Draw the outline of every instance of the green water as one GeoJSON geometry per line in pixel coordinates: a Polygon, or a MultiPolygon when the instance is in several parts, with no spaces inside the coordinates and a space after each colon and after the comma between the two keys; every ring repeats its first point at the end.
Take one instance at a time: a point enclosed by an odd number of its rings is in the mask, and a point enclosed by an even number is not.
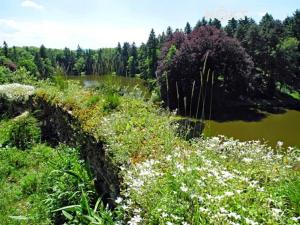
{"type": "Polygon", "coordinates": [[[66,78],[73,80],[78,80],[85,87],[92,87],[101,84],[106,84],[111,86],[124,87],[128,89],[128,91],[132,91],[137,88],[142,92],[145,97],[149,97],[150,95],[149,91],[144,80],[137,78],[131,77],[127,77],[112,75],[87,75],[85,76],[69,76],[66,78]]]}
{"type": "Polygon", "coordinates": [[[235,138],[243,141],[252,140],[260,140],[265,141],[272,146],[276,146],[278,141],[283,141],[285,146],[296,146],[300,147],[300,111],[291,110],[287,110],[283,113],[279,114],[274,114],[266,113],[265,118],[255,121],[243,121],[241,120],[221,122],[213,121],[206,121],[204,131],[205,134],[209,136],[222,135],[235,138]]]}
{"type": "MultiPolygon", "coordinates": [[[[258,140],[265,141],[272,146],[276,146],[278,141],[283,141],[285,146],[296,146],[300,147],[300,111],[288,110],[275,114],[262,112],[263,116],[259,118],[247,113],[243,113],[243,119],[235,119],[236,115],[241,113],[237,110],[234,114],[233,118],[229,119],[227,118],[222,122],[211,120],[205,122],[204,134],[208,136],[223,135],[244,141],[251,140],[258,140]]],[[[79,80],[84,87],[90,87],[104,83],[110,85],[115,85],[125,87],[130,91],[134,90],[136,88],[140,89],[145,97],[149,97],[149,93],[144,80],[137,78],[108,75],[103,75],[99,76],[69,76],[68,79],[79,80]]]]}

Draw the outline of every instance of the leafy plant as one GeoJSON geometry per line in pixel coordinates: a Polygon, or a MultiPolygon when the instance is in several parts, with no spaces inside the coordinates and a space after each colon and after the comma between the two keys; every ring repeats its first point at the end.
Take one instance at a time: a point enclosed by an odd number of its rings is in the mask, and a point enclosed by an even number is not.
{"type": "Polygon", "coordinates": [[[66,206],[56,210],[54,210],[54,212],[61,211],[65,217],[68,221],[67,225],[68,224],[75,224],[86,225],[90,224],[101,225],[114,225],[113,215],[111,211],[110,211],[101,203],[101,199],[98,199],[98,200],[93,208],[90,205],[90,201],[87,194],[83,191],[82,190],[82,194],[81,198],[80,203],[79,205],[74,205],[66,206]]]}
{"type": "Polygon", "coordinates": [[[14,146],[23,150],[30,148],[34,145],[40,142],[41,135],[41,131],[37,120],[32,116],[26,113],[25,113],[20,116],[14,119],[13,123],[12,121],[11,129],[9,133],[9,143],[13,146],[14,146]]]}
{"type": "Polygon", "coordinates": [[[109,112],[117,108],[120,104],[120,97],[116,94],[110,94],[106,95],[105,101],[103,109],[104,111],[109,112]]]}

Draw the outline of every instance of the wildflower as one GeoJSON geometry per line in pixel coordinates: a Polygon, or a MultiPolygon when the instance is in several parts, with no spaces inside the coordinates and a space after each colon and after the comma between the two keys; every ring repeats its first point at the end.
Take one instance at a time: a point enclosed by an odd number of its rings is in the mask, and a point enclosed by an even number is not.
{"type": "Polygon", "coordinates": [[[243,158],[242,161],[248,164],[249,163],[253,162],[253,159],[249,158],[243,158]]]}
{"type": "Polygon", "coordinates": [[[142,221],[142,217],[141,219],[140,215],[136,215],[132,218],[131,219],[128,223],[130,225],[137,225],[142,221]]]}
{"type": "Polygon", "coordinates": [[[188,190],[188,188],[183,182],[180,188],[181,191],[183,192],[187,192],[188,190]]]}
{"type": "Polygon", "coordinates": [[[232,192],[225,192],[224,195],[228,197],[230,197],[234,195],[234,193],[232,192]]]}
{"type": "Polygon", "coordinates": [[[182,222],[182,225],[190,225],[190,224],[186,222],[182,222]]]}
{"type": "Polygon", "coordinates": [[[165,218],[169,216],[167,213],[163,212],[161,215],[162,218],[165,218]]]}
{"type": "Polygon", "coordinates": [[[250,219],[246,218],[245,219],[246,223],[250,225],[257,225],[258,223],[250,219]]]}
{"type": "Polygon", "coordinates": [[[291,220],[295,222],[296,222],[300,221],[300,217],[292,217],[291,220]]]}
{"type": "Polygon", "coordinates": [[[272,214],[275,219],[279,219],[280,218],[282,214],[282,210],[277,208],[272,208],[272,214]]]}
{"type": "Polygon", "coordinates": [[[118,198],[114,201],[118,204],[120,204],[123,200],[121,197],[116,197],[118,198]]]}
{"type": "Polygon", "coordinates": [[[280,149],[283,145],[283,142],[282,141],[279,141],[278,140],[277,145],[280,149]]]}
{"type": "Polygon", "coordinates": [[[240,220],[241,218],[241,216],[234,212],[230,212],[228,215],[228,216],[233,218],[237,220],[240,220]]]}

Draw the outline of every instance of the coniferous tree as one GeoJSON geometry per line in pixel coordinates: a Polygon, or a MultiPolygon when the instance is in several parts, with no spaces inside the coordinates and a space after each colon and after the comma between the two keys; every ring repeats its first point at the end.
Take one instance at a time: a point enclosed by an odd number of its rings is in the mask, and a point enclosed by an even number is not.
{"type": "Polygon", "coordinates": [[[171,38],[172,38],[173,32],[172,28],[169,26],[168,25],[166,32],[166,38],[167,40],[171,38]]]}
{"type": "Polygon", "coordinates": [[[229,20],[227,25],[224,30],[225,30],[228,35],[228,36],[233,37],[235,36],[237,30],[238,22],[235,18],[231,18],[233,19],[229,20]]]}
{"type": "Polygon", "coordinates": [[[216,28],[221,29],[222,25],[221,26],[221,21],[215,18],[211,21],[211,25],[210,23],[211,26],[215,26],[216,28]]]}
{"type": "Polygon", "coordinates": [[[192,31],[192,30],[191,26],[189,22],[188,21],[185,27],[184,31],[186,34],[190,34],[192,31]]]}
{"type": "Polygon", "coordinates": [[[8,58],[9,56],[8,46],[5,40],[3,43],[3,52],[4,56],[8,58]]]}
{"type": "Polygon", "coordinates": [[[155,78],[155,74],[157,66],[157,49],[158,43],[155,34],[154,29],[152,29],[150,33],[149,38],[147,43],[148,61],[148,77],[151,78],[155,78]]]}
{"type": "Polygon", "coordinates": [[[47,50],[43,44],[40,46],[39,52],[40,56],[42,59],[46,59],[47,57],[47,50]]]}
{"type": "Polygon", "coordinates": [[[194,28],[194,30],[200,28],[201,26],[205,26],[209,23],[208,22],[205,18],[204,16],[202,19],[203,20],[198,20],[194,28]]]}

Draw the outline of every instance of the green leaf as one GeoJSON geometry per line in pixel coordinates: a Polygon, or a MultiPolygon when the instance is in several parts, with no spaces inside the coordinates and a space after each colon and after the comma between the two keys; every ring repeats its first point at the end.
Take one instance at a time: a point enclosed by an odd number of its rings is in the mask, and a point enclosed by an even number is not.
{"type": "Polygon", "coordinates": [[[16,220],[27,220],[30,218],[23,216],[9,216],[9,218],[16,220]]]}

